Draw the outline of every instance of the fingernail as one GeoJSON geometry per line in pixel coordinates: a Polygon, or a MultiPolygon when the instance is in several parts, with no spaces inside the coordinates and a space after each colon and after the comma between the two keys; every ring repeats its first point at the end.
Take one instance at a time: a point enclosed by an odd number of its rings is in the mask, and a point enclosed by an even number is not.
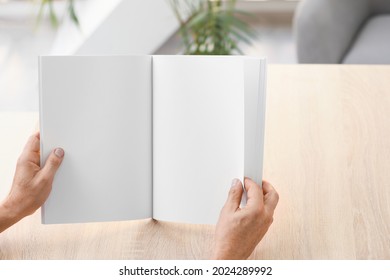
{"type": "Polygon", "coordinates": [[[236,186],[238,184],[239,180],[236,178],[235,177],[232,181],[231,186],[232,187],[236,186]]]}
{"type": "Polygon", "coordinates": [[[57,157],[62,158],[64,155],[64,150],[61,148],[56,148],[54,151],[54,153],[57,157]]]}

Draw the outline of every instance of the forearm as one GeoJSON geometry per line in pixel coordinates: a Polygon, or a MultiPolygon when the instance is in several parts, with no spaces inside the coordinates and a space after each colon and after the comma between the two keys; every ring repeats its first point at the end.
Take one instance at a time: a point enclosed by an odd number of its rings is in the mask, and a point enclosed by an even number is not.
{"type": "Polygon", "coordinates": [[[0,205],[0,233],[4,231],[11,226],[19,221],[20,219],[18,215],[16,213],[6,202],[2,202],[0,205]]]}

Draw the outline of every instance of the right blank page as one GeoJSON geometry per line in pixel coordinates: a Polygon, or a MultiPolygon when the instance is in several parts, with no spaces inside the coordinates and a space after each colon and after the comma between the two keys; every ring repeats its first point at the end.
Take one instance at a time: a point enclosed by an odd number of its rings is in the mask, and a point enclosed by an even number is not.
{"type": "Polygon", "coordinates": [[[244,66],[242,58],[223,56],[216,57],[188,56],[153,56],[153,215],[155,219],[179,222],[210,224],[216,223],[221,209],[225,203],[232,178],[238,178],[242,180],[244,173],[244,66]]]}

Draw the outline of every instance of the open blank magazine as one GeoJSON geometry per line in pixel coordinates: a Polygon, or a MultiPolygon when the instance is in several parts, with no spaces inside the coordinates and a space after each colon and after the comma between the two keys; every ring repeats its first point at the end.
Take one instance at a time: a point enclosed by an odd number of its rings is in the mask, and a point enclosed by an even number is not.
{"type": "Polygon", "coordinates": [[[65,157],[55,177],[51,194],[42,208],[42,222],[48,224],[128,220],[151,218],[168,221],[203,224],[215,224],[226,200],[232,179],[249,177],[261,184],[263,155],[265,112],[265,59],[240,56],[130,56],[43,56],[39,57],[40,91],[41,161],[43,164],[53,148],[62,147],[65,151],[65,157]]]}

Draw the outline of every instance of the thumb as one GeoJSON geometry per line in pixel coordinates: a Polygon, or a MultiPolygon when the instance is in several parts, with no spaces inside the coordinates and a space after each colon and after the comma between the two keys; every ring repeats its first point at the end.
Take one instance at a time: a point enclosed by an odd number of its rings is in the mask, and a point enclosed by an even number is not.
{"type": "Polygon", "coordinates": [[[64,155],[64,150],[61,148],[55,148],[51,153],[47,159],[44,166],[40,171],[41,175],[47,178],[53,179],[55,174],[59,167],[62,162],[64,155]]]}
{"type": "Polygon", "coordinates": [[[229,192],[227,200],[224,207],[230,211],[231,211],[235,212],[240,206],[243,190],[242,183],[237,179],[233,179],[230,191],[229,192]]]}

